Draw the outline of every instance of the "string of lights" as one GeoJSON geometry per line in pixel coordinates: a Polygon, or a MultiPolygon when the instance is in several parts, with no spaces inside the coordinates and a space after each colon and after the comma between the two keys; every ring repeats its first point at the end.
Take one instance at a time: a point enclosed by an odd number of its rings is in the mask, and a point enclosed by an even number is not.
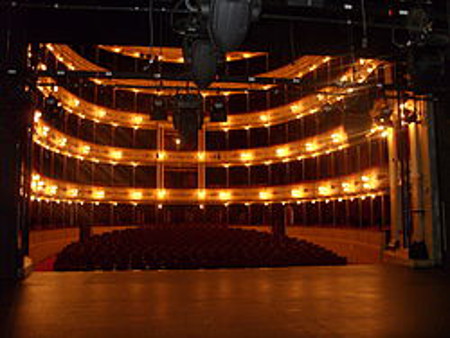
{"type": "MultiPolygon", "coordinates": [[[[245,129],[267,127],[287,122],[321,112],[324,105],[332,105],[345,99],[344,93],[336,95],[337,90],[334,86],[322,89],[321,93],[307,96],[293,103],[264,111],[242,114],[230,115],[227,122],[212,122],[207,118],[205,122],[205,130],[221,130],[225,131],[239,129],[245,129]]],[[[47,97],[51,95],[60,101],[67,112],[75,114],[81,118],[116,126],[127,127],[138,129],[155,129],[161,124],[167,129],[171,129],[173,124],[168,121],[151,121],[149,114],[130,113],[93,104],[81,99],[62,87],[56,85],[55,81],[50,78],[40,79],[48,86],[39,86],[40,91],[47,97]]],[[[361,59],[359,63],[360,67],[358,73],[350,70],[340,77],[339,81],[343,87],[348,87],[352,82],[363,83],[377,67],[381,65],[378,61],[361,59]]],[[[357,94],[354,88],[344,89],[345,94],[357,94]]]]}
{"type": "Polygon", "coordinates": [[[173,163],[185,165],[195,165],[199,163],[204,163],[210,166],[251,166],[264,164],[269,165],[275,163],[297,161],[321,156],[345,149],[356,144],[363,142],[370,138],[385,137],[389,136],[389,128],[382,126],[377,126],[365,132],[348,136],[342,126],[320,135],[287,144],[262,148],[225,151],[182,151],[150,150],[110,147],[86,142],[63,133],[53,128],[41,119],[41,114],[38,110],[35,114],[35,131],[33,139],[35,143],[52,152],[75,158],[92,162],[139,166],[140,165],[153,165],[159,162],[167,164],[173,163]]]}
{"type": "Polygon", "coordinates": [[[71,203],[109,203],[113,204],[122,203],[145,204],[165,203],[180,204],[215,204],[258,203],[268,204],[273,203],[310,203],[338,201],[372,198],[385,194],[388,186],[388,176],[386,170],[381,168],[373,168],[356,174],[322,181],[306,182],[299,184],[282,186],[259,188],[248,187],[243,189],[150,189],[106,187],[86,185],[47,178],[35,172],[32,176],[31,188],[32,192],[31,200],[71,203]]]}
{"type": "MultiPolygon", "coordinates": [[[[183,53],[181,48],[171,47],[155,47],[133,46],[103,45],[99,45],[98,48],[114,53],[138,59],[147,59],[156,56],[158,61],[172,63],[184,63],[183,53]]],[[[234,51],[227,53],[225,59],[227,62],[231,62],[266,56],[267,52],[250,52],[234,51]]]]}

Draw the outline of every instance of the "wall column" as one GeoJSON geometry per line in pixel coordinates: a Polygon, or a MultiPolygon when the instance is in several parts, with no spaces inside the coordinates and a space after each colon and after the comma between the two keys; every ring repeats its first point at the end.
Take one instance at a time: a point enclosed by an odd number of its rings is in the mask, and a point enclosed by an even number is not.
{"type": "MultiPolygon", "coordinates": [[[[157,152],[156,175],[156,185],[157,191],[164,190],[164,172],[165,168],[164,163],[164,128],[162,124],[158,124],[157,131],[157,152]]],[[[164,211],[165,213],[164,207],[159,209],[159,205],[156,209],[156,223],[161,224],[159,223],[164,223],[164,211]]],[[[156,200],[160,197],[156,196],[156,200]]]]}
{"type": "Polygon", "coordinates": [[[0,91],[2,96],[0,102],[0,161],[1,165],[0,176],[1,180],[0,211],[0,280],[16,280],[23,275],[23,258],[26,253],[28,225],[29,221],[28,214],[28,207],[30,183],[30,164],[32,125],[32,97],[30,89],[32,84],[27,74],[27,45],[24,37],[18,27],[0,30],[1,35],[0,42],[0,91]]]}
{"type": "MultiPolygon", "coordinates": [[[[443,253],[445,249],[445,234],[441,217],[441,202],[440,193],[448,194],[439,183],[438,172],[438,151],[436,139],[436,130],[444,127],[446,136],[448,132],[445,125],[437,127],[436,122],[435,103],[430,100],[417,102],[419,108],[418,110],[421,116],[421,123],[416,125],[416,144],[417,152],[421,155],[421,159],[427,160],[417,160],[419,165],[420,174],[420,181],[416,177],[412,182],[413,196],[421,205],[421,217],[414,226],[413,239],[420,240],[425,244],[424,248],[428,257],[420,256],[411,258],[423,259],[427,258],[428,265],[438,265],[443,263],[443,253]],[[420,194],[416,197],[413,195],[420,194]]],[[[448,181],[448,171],[445,174],[445,181],[448,181]]],[[[446,111],[440,111],[442,115],[446,111]]]]}

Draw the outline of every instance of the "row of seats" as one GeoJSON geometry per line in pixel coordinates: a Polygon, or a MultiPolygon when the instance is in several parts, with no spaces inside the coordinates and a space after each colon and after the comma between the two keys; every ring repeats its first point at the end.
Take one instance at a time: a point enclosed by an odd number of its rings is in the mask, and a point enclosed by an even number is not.
{"type": "Polygon", "coordinates": [[[229,268],[322,265],[339,265],[346,264],[346,259],[341,257],[330,251],[307,241],[284,237],[277,237],[271,234],[250,230],[210,226],[154,226],[117,231],[93,236],[84,242],[73,243],[64,248],[55,261],[54,269],[58,271],[120,270],[185,269],[229,268]]]}

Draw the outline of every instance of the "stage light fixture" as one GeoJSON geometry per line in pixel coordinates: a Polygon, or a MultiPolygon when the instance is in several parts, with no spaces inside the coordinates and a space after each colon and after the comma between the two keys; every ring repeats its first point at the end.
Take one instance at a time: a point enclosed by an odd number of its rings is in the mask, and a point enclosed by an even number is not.
{"type": "Polygon", "coordinates": [[[49,95],[45,100],[45,104],[48,108],[49,107],[53,108],[57,106],[57,100],[53,95],[49,95]]]}
{"type": "Polygon", "coordinates": [[[187,95],[176,95],[177,104],[173,114],[173,122],[174,128],[178,131],[183,143],[191,146],[195,148],[197,144],[198,131],[203,127],[202,97],[198,95],[189,94],[187,95]]]}
{"type": "Polygon", "coordinates": [[[216,101],[212,106],[212,108],[210,114],[210,121],[213,122],[227,122],[227,112],[225,104],[223,101],[216,101]]]}
{"type": "Polygon", "coordinates": [[[153,108],[151,114],[151,119],[154,121],[166,121],[167,119],[167,111],[166,109],[164,100],[160,98],[156,98],[153,103],[153,108]]]}
{"type": "Polygon", "coordinates": [[[193,41],[191,48],[191,61],[190,66],[193,79],[196,84],[200,89],[204,89],[210,86],[215,79],[217,72],[217,67],[219,56],[215,49],[214,45],[210,40],[201,39],[193,41]]]}
{"type": "Polygon", "coordinates": [[[256,20],[259,16],[261,12],[262,4],[262,0],[211,0],[209,9],[208,18],[209,31],[212,39],[217,47],[223,52],[231,51],[237,48],[243,42],[247,35],[252,20],[256,20]]]}

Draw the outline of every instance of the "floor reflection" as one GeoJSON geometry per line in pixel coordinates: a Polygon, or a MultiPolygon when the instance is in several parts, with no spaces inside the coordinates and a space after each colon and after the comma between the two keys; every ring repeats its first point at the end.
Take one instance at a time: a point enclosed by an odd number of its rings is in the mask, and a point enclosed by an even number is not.
{"type": "Polygon", "coordinates": [[[233,270],[87,273],[35,273],[19,287],[9,292],[2,292],[1,312],[5,337],[178,337],[281,337],[326,336],[418,337],[443,336],[450,330],[450,279],[448,275],[435,271],[415,271],[402,268],[379,266],[349,266],[345,267],[323,267],[233,270]],[[8,333],[4,330],[9,326],[13,329],[8,333]]]}

